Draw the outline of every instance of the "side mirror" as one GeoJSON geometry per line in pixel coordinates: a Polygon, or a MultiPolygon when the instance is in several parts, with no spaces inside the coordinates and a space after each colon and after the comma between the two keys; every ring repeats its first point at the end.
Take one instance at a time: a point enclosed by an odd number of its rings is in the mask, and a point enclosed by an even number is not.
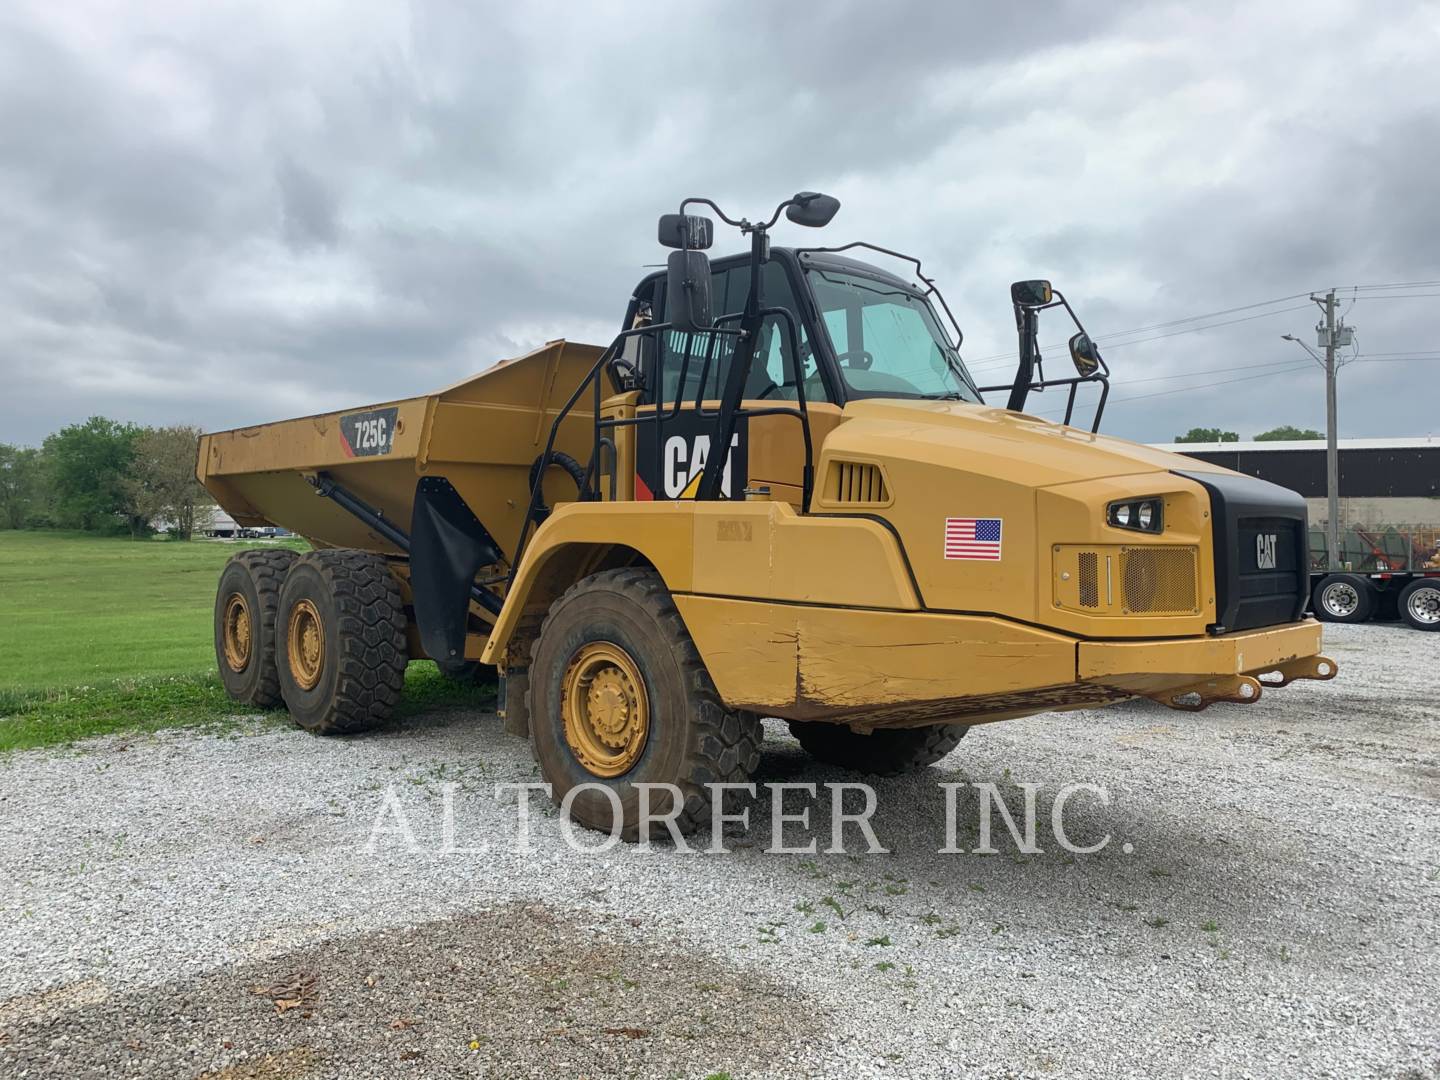
{"type": "Polygon", "coordinates": [[[1071,358],[1078,375],[1084,379],[1096,373],[1100,365],[1100,355],[1092,340],[1083,331],[1070,337],[1068,344],[1071,358]]]}
{"type": "Polygon", "coordinates": [[[823,227],[831,221],[840,208],[839,200],[834,197],[814,192],[800,192],[793,197],[794,201],[786,208],[786,218],[795,224],[814,228],[823,227]]]}
{"type": "Polygon", "coordinates": [[[692,332],[711,329],[713,325],[711,301],[711,271],[708,257],[701,251],[672,251],[667,260],[665,307],[665,321],[681,332],[692,332]]]}
{"type": "Polygon", "coordinates": [[[665,214],[659,218],[658,238],[660,245],[672,248],[688,248],[694,250],[705,250],[712,246],[714,234],[714,224],[711,219],[698,215],[676,214],[665,214]]]}
{"type": "Polygon", "coordinates": [[[1053,297],[1051,285],[1048,280],[1027,280],[1013,283],[1011,287],[1011,295],[1013,303],[1020,306],[1033,307],[1043,306],[1050,303],[1053,297]]]}

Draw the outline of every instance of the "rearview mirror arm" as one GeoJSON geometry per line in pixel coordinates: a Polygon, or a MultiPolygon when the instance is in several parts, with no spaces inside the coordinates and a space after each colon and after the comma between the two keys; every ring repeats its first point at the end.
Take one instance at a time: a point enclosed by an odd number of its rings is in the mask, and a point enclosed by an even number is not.
{"type": "Polygon", "coordinates": [[[1016,304],[1017,331],[1019,338],[1019,362],[1007,405],[1007,410],[1019,412],[1024,409],[1031,387],[1038,350],[1038,312],[1036,308],[1016,304]]]}

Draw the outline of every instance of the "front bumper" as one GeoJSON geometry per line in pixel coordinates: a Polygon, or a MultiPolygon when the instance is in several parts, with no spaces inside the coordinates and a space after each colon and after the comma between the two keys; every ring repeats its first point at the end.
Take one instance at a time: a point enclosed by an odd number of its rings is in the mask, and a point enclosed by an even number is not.
{"type": "Polygon", "coordinates": [[[1262,684],[1281,685],[1293,678],[1328,678],[1335,665],[1319,655],[1321,626],[1312,620],[1219,636],[1096,642],[989,616],[829,607],[678,594],[673,598],[726,705],[788,720],[841,722],[857,729],[988,722],[1059,709],[1095,707],[1142,694],[1178,708],[1196,708],[1221,699],[1248,703],[1259,698],[1262,684]]]}
{"type": "Polygon", "coordinates": [[[1334,661],[1320,655],[1323,634],[1319,623],[1310,618],[1304,621],[1204,638],[1135,642],[1079,642],[1077,650],[1077,678],[1082,682],[1146,696],[1173,707],[1193,710],[1221,700],[1249,703],[1259,699],[1263,686],[1283,686],[1296,679],[1331,680],[1338,670],[1334,661]]]}

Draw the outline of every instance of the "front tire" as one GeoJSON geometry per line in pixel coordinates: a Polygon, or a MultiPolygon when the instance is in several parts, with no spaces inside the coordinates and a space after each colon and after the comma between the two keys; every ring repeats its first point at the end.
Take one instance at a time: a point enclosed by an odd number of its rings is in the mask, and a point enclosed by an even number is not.
{"type": "MultiPolygon", "coordinates": [[[[660,576],[650,569],[628,568],[597,573],[578,582],[552,605],[532,649],[526,700],[533,751],[557,805],[579,784],[601,784],[613,790],[620,805],[619,833],[629,841],[639,838],[639,783],[674,784],[684,802],[676,824],[682,835],[694,831],[711,814],[711,783],[745,783],[758,764],[762,727],[758,716],[725,707],[660,576]]],[[[582,826],[616,832],[614,805],[606,794],[589,787],[574,796],[570,816],[582,826]]],[[[651,790],[650,811],[664,816],[674,808],[667,791],[651,790]]]]}
{"type": "Polygon", "coordinates": [[[790,730],[806,752],[819,761],[854,771],[877,776],[895,776],[919,770],[935,763],[952,751],[969,730],[967,725],[944,724],[913,728],[880,728],[868,734],[858,733],[840,723],[789,721],[790,730]]]}
{"type": "Polygon", "coordinates": [[[1411,581],[1399,594],[1398,607],[1401,618],[1413,629],[1429,631],[1440,631],[1440,577],[1422,577],[1411,581]]]}
{"type": "Polygon", "coordinates": [[[219,675],[229,697],[234,701],[267,710],[283,705],[276,660],[274,630],[280,591],[285,575],[299,555],[291,550],[250,550],[233,555],[224,568],[217,589],[214,619],[214,640],[219,675]]]}
{"type": "Polygon", "coordinates": [[[277,665],[282,696],[296,724],[314,733],[327,735],[362,732],[389,720],[400,699],[407,661],[406,622],[400,590],[383,557],[349,549],[328,549],[307,553],[288,570],[282,590],[275,627],[277,665]]]}
{"type": "Polygon", "coordinates": [[[1375,590],[1363,576],[1352,574],[1331,574],[1321,580],[1312,593],[1312,608],[1316,617],[1322,621],[1346,623],[1364,623],[1370,618],[1374,610],[1376,599],[1375,590]]]}

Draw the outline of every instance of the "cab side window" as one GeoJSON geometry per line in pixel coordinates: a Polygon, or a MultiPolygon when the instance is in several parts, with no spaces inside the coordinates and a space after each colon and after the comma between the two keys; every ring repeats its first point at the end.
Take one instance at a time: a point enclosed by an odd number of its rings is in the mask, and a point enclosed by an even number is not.
{"type": "MultiPolygon", "coordinates": [[[[792,342],[787,320],[771,315],[763,321],[757,344],[757,354],[743,395],[747,400],[796,400],[798,378],[804,378],[807,400],[827,400],[784,266],[773,260],[764,267],[764,306],[785,308],[793,315],[794,333],[792,342]]],[[[735,342],[734,336],[703,333],[689,335],[664,331],[659,342],[658,357],[660,380],[650,380],[650,386],[658,386],[660,401],[669,405],[677,401],[718,400],[729,373],[735,342]]],[[[716,271],[712,278],[712,307],[719,325],[734,328],[744,308],[751,283],[748,263],[716,271]]],[[[656,311],[656,321],[664,321],[663,308],[656,311]]]]}

